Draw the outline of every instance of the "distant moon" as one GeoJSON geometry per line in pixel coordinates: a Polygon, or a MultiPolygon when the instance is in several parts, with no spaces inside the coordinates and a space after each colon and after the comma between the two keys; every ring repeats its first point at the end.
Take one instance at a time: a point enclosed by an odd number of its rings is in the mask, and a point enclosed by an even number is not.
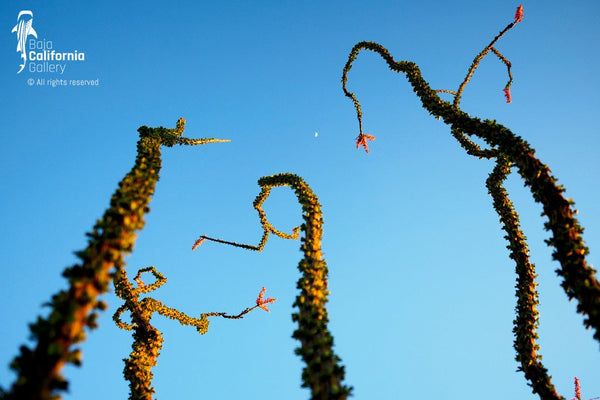
{"type": "Polygon", "coordinates": [[[317,137],[318,137],[318,132],[315,132],[314,136],[317,137]]]}

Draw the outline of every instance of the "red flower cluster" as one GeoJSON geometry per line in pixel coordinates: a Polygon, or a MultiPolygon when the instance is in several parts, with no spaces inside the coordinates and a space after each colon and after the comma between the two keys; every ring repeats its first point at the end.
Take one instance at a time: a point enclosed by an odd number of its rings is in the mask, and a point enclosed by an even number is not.
{"type": "Polygon", "coordinates": [[[369,153],[368,147],[367,140],[371,140],[371,141],[375,140],[375,137],[371,135],[361,133],[357,138],[356,141],[356,145],[357,149],[361,146],[363,146],[367,153],[369,153]]]}
{"type": "Polygon", "coordinates": [[[514,23],[521,22],[523,18],[523,6],[521,5],[517,8],[516,13],[514,19],[514,23]]]}
{"type": "Polygon", "coordinates": [[[266,291],[266,287],[262,287],[262,289],[257,299],[256,300],[256,305],[260,308],[268,312],[270,312],[271,311],[267,308],[267,304],[270,304],[277,300],[277,298],[272,298],[268,297],[267,299],[263,299],[263,297],[266,291]]]}
{"type": "Polygon", "coordinates": [[[580,387],[579,380],[576,376],[574,379],[575,385],[575,398],[571,400],[581,400],[581,392],[580,387]]]}
{"type": "Polygon", "coordinates": [[[201,236],[200,238],[195,241],[192,247],[192,251],[193,251],[203,243],[206,241],[206,237],[205,236],[201,236]]]}
{"type": "Polygon", "coordinates": [[[504,88],[503,91],[506,98],[506,102],[509,103],[513,102],[512,101],[510,89],[510,87],[508,86],[504,88]]]}

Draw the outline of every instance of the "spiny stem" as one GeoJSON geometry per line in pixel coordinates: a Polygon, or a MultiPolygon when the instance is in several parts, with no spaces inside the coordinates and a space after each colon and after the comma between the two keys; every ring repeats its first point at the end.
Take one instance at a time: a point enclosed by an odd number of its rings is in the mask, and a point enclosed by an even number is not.
{"type": "Polygon", "coordinates": [[[518,23],[518,21],[514,21],[505,27],[474,59],[469,69],[465,78],[458,88],[453,104],[457,108],[458,108],[463,91],[467,84],[470,80],[481,61],[487,54],[491,50],[507,65],[509,73],[510,78],[510,82],[512,82],[512,77],[510,74],[510,64],[493,46],[501,37],[518,23]]]}
{"type": "Polygon", "coordinates": [[[515,261],[517,277],[516,291],[517,303],[516,309],[517,315],[514,321],[513,333],[515,334],[514,347],[517,353],[516,360],[521,364],[520,368],[532,387],[534,393],[538,394],[543,400],[564,400],[557,392],[537,352],[539,348],[536,342],[538,337],[536,330],[538,325],[539,315],[536,307],[539,303],[535,277],[535,266],[529,261],[529,250],[526,242],[526,238],[520,227],[519,217],[513,205],[503,184],[510,172],[511,163],[504,155],[499,155],[494,169],[486,181],[486,185],[490,194],[493,198],[494,208],[499,216],[502,227],[508,235],[504,236],[509,242],[510,257],[515,261]]]}
{"type": "Polygon", "coordinates": [[[266,300],[262,299],[263,290],[256,301],[257,305],[245,309],[237,315],[230,315],[224,312],[214,312],[202,313],[199,318],[192,317],[174,308],[166,306],[162,302],[150,297],[140,298],[140,294],[154,290],[166,283],[166,277],[157,271],[153,265],[139,270],[134,280],[137,284],[137,288],[133,286],[127,277],[126,271],[122,268],[118,269],[114,277],[115,293],[126,302],[113,314],[113,319],[118,327],[134,332],[134,340],[129,358],[125,359],[124,377],[129,381],[130,393],[129,400],[152,400],[155,390],[152,386],[153,374],[151,370],[157,363],[163,341],[163,335],[150,322],[154,312],[176,321],[183,325],[194,326],[201,335],[207,333],[209,325],[208,317],[221,317],[229,319],[240,319],[248,313],[259,307],[268,311],[265,305],[276,300],[270,298],[266,300]],[[149,271],[156,279],[154,283],[147,285],[141,280],[141,274],[149,271]],[[125,311],[130,311],[132,324],[123,323],[121,316],[125,311]]]}
{"type": "MultiPolygon", "coordinates": [[[[500,37],[522,19],[522,7],[518,7],[514,22],[508,25],[475,59],[467,75],[456,94],[454,104],[441,100],[436,91],[432,90],[415,63],[406,61],[395,61],[387,49],[375,42],[359,42],[352,48],[343,71],[342,81],[344,94],[353,101],[359,121],[359,131],[362,135],[362,114],[360,104],[355,95],[346,89],[347,75],[361,49],[376,52],[385,60],[392,71],[405,74],[426,110],[450,126],[452,134],[467,151],[467,153],[482,158],[499,158],[497,166],[488,183],[500,215],[505,227],[516,224],[508,235],[510,247],[517,262],[518,287],[528,286],[518,293],[515,348],[518,352],[518,359],[522,364],[527,364],[524,369],[527,378],[531,381],[535,391],[543,398],[560,398],[556,393],[543,366],[537,359],[535,339],[535,327],[537,319],[535,286],[533,266],[528,263],[527,249],[524,245],[524,237],[518,226],[518,220],[501,184],[511,165],[515,165],[531,192],[535,201],[542,203],[545,215],[548,219],[544,226],[553,233],[547,244],[556,248],[552,256],[561,264],[557,274],[563,278],[561,285],[570,299],[578,299],[577,311],[584,315],[584,326],[595,329],[594,338],[600,341],[600,284],[595,277],[596,271],[587,264],[585,257],[589,252],[581,236],[583,229],[574,216],[573,202],[563,197],[564,188],[557,184],[548,167],[534,156],[534,151],[528,143],[505,127],[492,121],[471,117],[458,107],[462,92],[482,58],[491,49],[507,66],[510,79],[507,88],[513,82],[509,63],[493,46],[500,37]],[[475,135],[485,140],[492,148],[488,150],[482,150],[464,135],[475,135]]],[[[509,91],[506,99],[511,100],[509,91]]]]}
{"type": "MultiPolygon", "coordinates": [[[[304,233],[301,249],[305,255],[297,268],[303,273],[296,286],[300,291],[293,306],[298,307],[298,312],[292,315],[293,321],[298,321],[298,327],[292,336],[302,343],[295,353],[301,356],[305,364],[302,375],[303,387],[310,387],[312,396],[310,400],[345,400],[350,395],[352,388],[343,383],[345,372],[340,359],[333,351],[333,338],[327,327],[328,319],[326,305],[329,292],[327,288],[327,266],[322,256],[321,243],[323,218],[318,198],[300,176],[285,173],[261,178],[258,183],[262,190],[253,203],[258,212],[264,232],[259,251],[264,247],[270,231],[278,236],[289,239],[298,237],[299,230],[304,233]],[[262,206],[273,187],[287,186],[293,189],[302,208],[304,223],[290,235],[278,231],[270,224],[262,206]]],[[[255,246],[243,245],[218,239],[210,239],[203,234],[202,238],[253,250],[258,250],[255,246]]]]}
{"type": "Polygon", "coordinates": [[[97,310],[103,310],[107,306],[97,298],[107,291],[113,269],[119,269],[125,266],[124,256],[132,252],[137,232],[144,228],[144,218],[161,169],[161,147],[176,144],[194,145],[222,141],[217,139],[189,139],[181,137],[186,121],[181,117],[174,129],[140,127],[135,164],[120,182],[110,201],[110,205],[102,217],[94,226],[91,233],[87,233],[88,245],[84,250],[75,253],[81,262],[63,271],[63,275],[68,280],[69,288],[60,291],[52,297],[50,315],[45,318],[40,317],[30,327],[35,344],[33,349],[22,345],[19,355],[11,362],[11,367],[18,375],[9,392],[3,394],[3,399],[47,400],[60,398],[59,392],[66,390],[68,385],[61,372],[66,363],[81,364],[81,352],[75,346],[85,340],[86,328],[90,330],[96,327],[97,310]]]}

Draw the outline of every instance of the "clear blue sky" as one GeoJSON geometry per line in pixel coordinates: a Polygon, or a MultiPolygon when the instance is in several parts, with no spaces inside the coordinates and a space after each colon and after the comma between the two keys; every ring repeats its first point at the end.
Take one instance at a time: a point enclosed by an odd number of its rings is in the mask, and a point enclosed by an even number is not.
{"type": "MultiPolygon", "coordinates": [[[[361,39],[381,42],[398,59],[415,61],[433,88],[456,90],[474,56],[513,18],[518,1],[338,1],[309,5],[298,2],[203,2],[116,1],[86,2],[9,0],[0,3],[2,60],[0,64],[2,132],[0,151],[0,229],[2,322],[0,329],[0,385],[13,382],[8,365],[28,336],[27,324],[47,310],[39,307],[65,284],[61,271],[76,261],[73,252],[86,246],[85,234],[104,211],[117,184],[133,164],[139,125],[172,127],[180,116],[187,118],[186,136],[230,138],[232,143],[164,149],[162,173],[145,227],[127,264],[131,275],[141,267],[154,264],[169,280],[152,296],[193,316],[208,311],[235,312],[252,305],[262,285],[270,296],[279,298],[268,314],[258,309],[241,321],[213,320],[206,336],[158,316],[153,320],[166,339],[153,381],[159,398],[270,399],[308,399],[309,393],[300,387],[301,362],[294,352],[292,313],[300,243],[272,238],[261,254],[208,243],[192,253],[191,245],[201,233],[241,242],[258,243],[261,231],[252,203],[260,176],[289,171],[303,176],[322,201],[325,221],[324,252],[330,271],[330,328],[356,398],[534,399],[514,358],[512,329],[515,274],[491,200],[484,185],[493,163],[468,157],[451,136],[448,127],[422,110],[405,77],[389,72],[383,61],[373,54],[361,53],[349,77],[349,85],[363,104],[365,131],[377,137],[368,155],[353,147],[358,128],[352,103],[342,95],[340,77],[350,48],[361,39]],[[37,37],[52,40],[55,49],[85,51],[85,61],[69,64],[64,79],[99,79],[99,87],[27,86],[29,77],[57,78],[57,74],[16,73],[21,62],[12,28],[23,9],[32,11],[37,37]]],[[[506,82],[506,69],[495,58],[486,58],[465,92],[461,108],[472,115],[497,120],[527,140],[575,200],[592,264],[600,264],[600,131],[599,127],[600,4],[596,1],[551,1],[524,2],[525,19],[496,46],[513,64],[513,104],[506,104],[501,90],[506,82]]],[[[562,396],[573,397],[573,376],[581,378],[584,398],[600,396],[599,347],[559,285],[538,206],[515,175],[507,184],[520,215],[539,274],[541,354],[562,396]]],[[[83,346],[84,368],[66,368],[72,399],[125,399],[128,393],[121,362],[130,352],[131,335],[113,325],[112,314],[121,303],[112,292],[104,296],[110,307],[83,346]]],[[[289,189],[280,189],[265,203],[273,224],[287,230],[301,222],[300,208],[289,189]]]]}

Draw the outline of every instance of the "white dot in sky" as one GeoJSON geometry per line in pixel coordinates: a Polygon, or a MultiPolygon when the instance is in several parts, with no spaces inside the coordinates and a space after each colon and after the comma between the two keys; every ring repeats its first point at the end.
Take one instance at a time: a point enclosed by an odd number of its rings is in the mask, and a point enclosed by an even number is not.
{"type": "Polygon", "coordinates": [[[314,136],[317,137],[318,137],[318,132],[315,132],[314,136]]]}

